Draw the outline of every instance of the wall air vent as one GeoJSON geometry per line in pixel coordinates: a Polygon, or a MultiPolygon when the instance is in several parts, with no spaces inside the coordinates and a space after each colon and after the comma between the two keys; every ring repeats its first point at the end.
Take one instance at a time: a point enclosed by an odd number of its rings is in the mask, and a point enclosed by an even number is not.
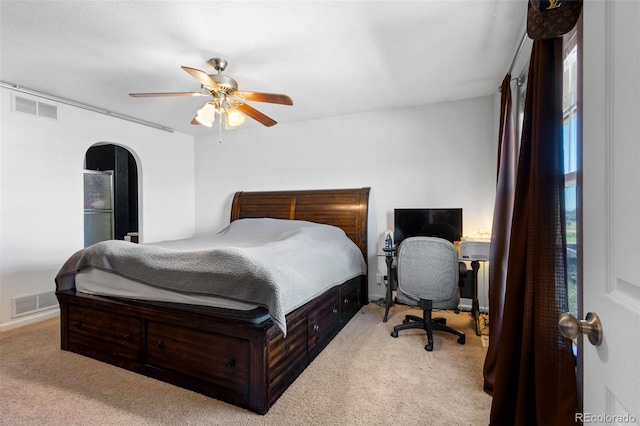
{"type": "Polygon", "coordinates": [[[11,317],[14,318],[50,309],[57,308],[58,304],[54,291],[25,296],[11,299],[11,317]]]}
{"type": "Polygon", "coordinates": [[[25,98],[18,96],[14,96],[14,111],[16,111],[32,115],[37,115],[37,101],[30,99],[25,98]]]}
{"type": "Polygon", "coordinates": [[[57,120],[58,118],[57,110],[57,106],[48,104],[42,102],[38,102],[38,115],[41,117],[49,118],[50,119],[57,120]]]}
{"type": "Polygon", "coordinates": [[[21,96],[15,95],[13,97],[13,109],[14,111],[57,121],[58,119],[58,115],[57,106],[21,96]]]}

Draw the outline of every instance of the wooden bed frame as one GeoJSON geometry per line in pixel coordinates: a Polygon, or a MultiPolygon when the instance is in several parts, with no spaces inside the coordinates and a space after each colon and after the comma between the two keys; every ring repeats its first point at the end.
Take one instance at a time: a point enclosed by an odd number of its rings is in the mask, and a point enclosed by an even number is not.
{"type": "MultiPolygon", "coordinates": [[[[74,352],[222,400],[261,414],[265,414],[278,398],[368,300],[367,276],[363,275],[330,290],[287,315],[287,338],[269,319],[260,323],[222,314],[219,309],[164,303],[136,301],[83,294],[74,290],[56,291],[61,311],[61,349],[74,352]]],[[[367,260],[367,216],[369,188],[354,189],[262,192],[239,192],[234,195],[230,219],[264,217],[304,220],[329,224],[342,228],[361,250],[367,260]]]]}

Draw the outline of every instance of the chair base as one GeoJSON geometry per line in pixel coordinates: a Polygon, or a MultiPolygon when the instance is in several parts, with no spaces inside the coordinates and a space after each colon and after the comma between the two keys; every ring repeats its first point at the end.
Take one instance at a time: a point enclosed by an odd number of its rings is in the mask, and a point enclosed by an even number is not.
{"type": "Polygon", "coordinates": [[[427,336],[427,344],[424,349],[428,351],[433,351],[433,331],[444,331],[458,336],[457,343],[462,344],[466,344],[466,337],[464,333],[446,326],[446,318],[431,318],[431,310],[424,309],[424,317],[422,318],[411,315],[406,315],[403,324],[395,326],[391,336],[397,339],[399,331],[409,329],[425,329],[427,336]]]}

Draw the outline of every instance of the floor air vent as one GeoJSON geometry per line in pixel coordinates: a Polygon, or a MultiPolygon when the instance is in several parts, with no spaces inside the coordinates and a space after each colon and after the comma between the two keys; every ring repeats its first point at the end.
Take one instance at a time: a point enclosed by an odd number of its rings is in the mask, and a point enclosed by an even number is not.
{"type": "Polygon", "coordinates": [[[58,304],[54,291],[15,298],[11,298],[11,303],[12,313],[11,317],[14,318],[50,309],[57,308],[58,304]]]}
{"type": "Polygon", "coordinates": [[[16,95],[13,96],[14,103],[14,111],[58,121],[57,106],[32,99],[16,95]]]}

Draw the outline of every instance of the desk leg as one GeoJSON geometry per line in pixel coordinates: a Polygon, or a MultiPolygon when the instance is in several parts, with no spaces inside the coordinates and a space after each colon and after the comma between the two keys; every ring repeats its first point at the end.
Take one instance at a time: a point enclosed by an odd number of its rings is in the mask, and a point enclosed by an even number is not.
{"type": "Polygon", "coordinates": [[[385,257],[387,268],[387,284],[385,305],[385,313],[384,317],[383,322],[387,323],[390,308],[392,301],[392,295],[391,282],[392,278],[391,274],[392,272],[392,268],[393,256],[387,256],[385,257]]]}
{"type": "Polygon", "coordinates": [[[478,281],[479,261],[472,261],[471,266],[474,273],[473,295],[472,300],[472,307],[471,311],[475,324],[475,331],[477,336],[481,335],[480,328],[481,330],[480,323],[479,303],[478,298],[478,281]]]}

